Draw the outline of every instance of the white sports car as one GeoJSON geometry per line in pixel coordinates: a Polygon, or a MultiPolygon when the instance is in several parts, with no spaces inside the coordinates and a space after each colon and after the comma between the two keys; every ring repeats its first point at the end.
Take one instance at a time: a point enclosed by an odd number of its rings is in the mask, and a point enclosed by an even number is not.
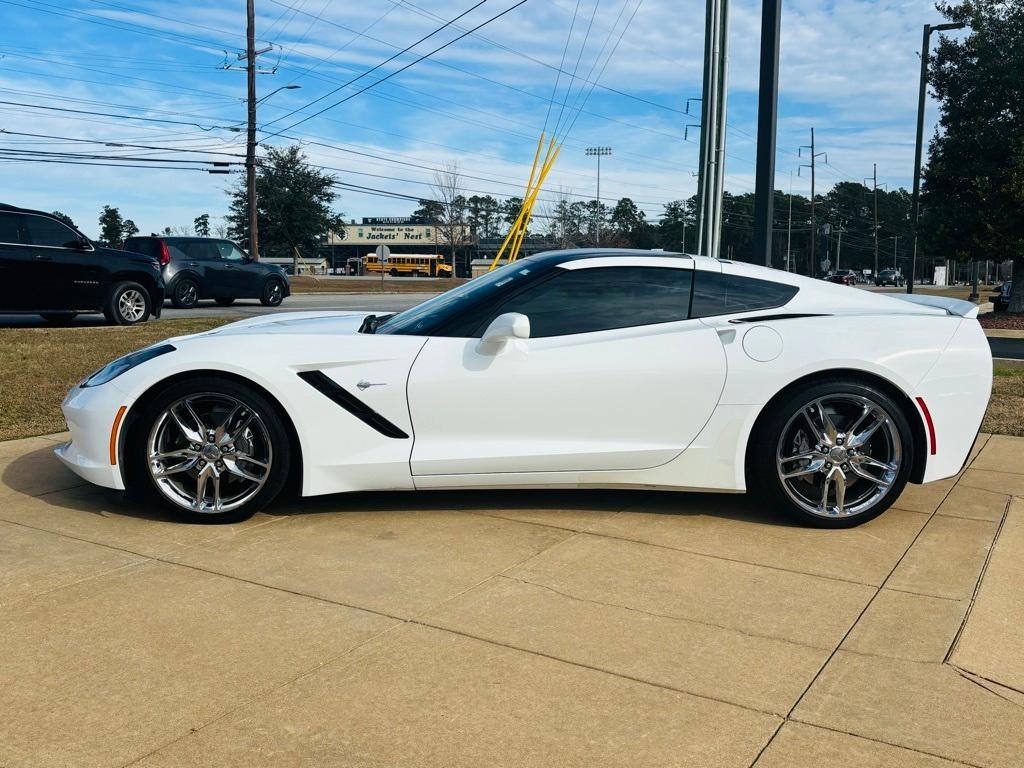
{"type": "Polygon", "coordinates": [[[934,297],[884,295],[741,263],[647,251],[573,250],[537,254],[482,276],[405,312],[383,316],[346,312],[276,313],[150,346],[108,364],[73,389],[62,405],[73,438],[55,452],[73,471],[100,486],[144,492],[190,520],[238,521],[272,501],[290,479],[302,495],[401,489],[600,487],[740,492],[754,488],[768,502],[813,526],[848,527],[878,516],[898,497],[907,482],[921,483],[954,475],[963,467],[979,429],[991,391],[992,361],[972,303],[934,297]]]}

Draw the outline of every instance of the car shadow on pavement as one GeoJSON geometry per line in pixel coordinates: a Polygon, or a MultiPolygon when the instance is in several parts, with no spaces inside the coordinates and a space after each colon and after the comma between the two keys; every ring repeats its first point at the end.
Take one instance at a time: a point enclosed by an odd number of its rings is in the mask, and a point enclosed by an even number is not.
{"type": "MultiPolygon", "coordinates": [[[[381,512],[452,511],[483,512],[494,515],[532,513],[535,521],[543,524],[545,513],[550,513],[554,524],[555,518],[567,512],[586,517],[589,511],[596,517],[613,513],[673,516],[710,516],[757,524],[792,526],[791,521],[758,505],[753,498],[743,494],[710,493],[620,489],[497,489],[493,490],[440,490],[357,492],[300,498],[293,494],[284,494],[262,512],[274,516],[289,516],[381,512]]],[[[55,443],[21,455],[6,463],[0,475],[0,488],[36,498],[48,505],[91,514],[128,516],[157,521],[176,522],[173,513],[149,502],[142,501],[128,494],[87,484],[62,465],[52,453],[55,443]]]]}

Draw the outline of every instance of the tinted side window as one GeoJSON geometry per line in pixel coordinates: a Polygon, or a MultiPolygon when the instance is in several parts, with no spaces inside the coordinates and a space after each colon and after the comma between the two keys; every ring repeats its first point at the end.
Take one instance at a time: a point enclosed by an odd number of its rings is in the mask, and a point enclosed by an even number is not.
{"type": "Polygon", "coordinates": [[[536,338],[573,334],[684,320],[688,317],[692,271],[688,269],[649,267],[598,267],[573,270],[559,270],[556,276],[508,300],[491,312],[473,336],[480,336],[492,318],[507,312],[518,312],[530,317],[531,337],[536,338]]]}
{"type": "MultiPolygon", "coordinates": [[[[174,242],[180,250],[189,258],[193,260],[198,260],[207,261],[220,259],[220,253],[214,243],[210,241],[198,240],[179,240],[174,242]]],[[[168,241],[169,244],[173,241],[168,241]]]]}
{"type": "Polygon", "coordinates": [[[22,242],[19,227],[21,215],[13,213],[0,213],[0,243],[9,243],[18,244],[22,242]]]}
{"type": "Polygon", "coordinates": [[[216,246],[219,252],[221,258],[225,260],[239,263],[245,260],[245,254],[239,248],[229,241],[216,241],[216,246]]]}
{"type": "Polygon", "coordinates": [[[123,248],[127,251],[130,251],[153,257],[159,257],[159,248],[158,241],[152,238],[130,238],[125,241],[123,248]]]}
{"type": "Polygon", "coordinates": [[[62,223],[42,216],[30,215],[23,217],[30,243],[36,245],[54,247],[73,247],[80,239],[77,233],[62,223]]]}
{"type": "Polygon", "coordinates": [[[797,287],[764,280],[712,272],[697,271],[695,279],[691,317],[703,317],[774,308],[782,306],[795,296],[799,289],[797,287]]]}

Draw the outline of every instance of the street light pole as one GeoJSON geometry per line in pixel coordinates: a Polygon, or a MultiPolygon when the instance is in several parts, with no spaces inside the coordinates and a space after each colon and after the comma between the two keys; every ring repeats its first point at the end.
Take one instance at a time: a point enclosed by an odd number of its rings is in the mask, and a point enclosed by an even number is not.
{"type": "Polygon", "coordinates": [[[916,268],[919,228],[920,172],[921,168],[923,144],[924,115],[927,87],[928,69],[930,53],[930,36],[933,31],[945,31],[965,28],[966,24],[962,23],[948,23],[933,26],[929,24],[923,25],[917,123],[915,149],[915,164],[913,180],[912,205],[912,218],[911,222],[913,235],[910,278],[907,283],[907,294],[913,293],[913,285],[916,268]]]}
{"type": "MultiPolygon", "coordinates": [[[[772,239],[774,212],[774,187],[777,119],[778,109],[778,82],[781,10],[782,0],[762,0],[756,168],[755,184],[754,257],[768,266],[772,267],[772,239]]],[[[786,261],[788,270],[789,250],[789,235],[787,234],[786,261]]]]}
{"type": "Polygon", "coordinates": [[[613,153],[611,147],[603,146],[599,147],[589,147],[584,150],[587,156],[597,156],[597,185],[595,215],[595,225],[596,229],[595,240],[595,245],[600,246],[601,222],[600,172],[602,156],[609,156],[613,153]]]}

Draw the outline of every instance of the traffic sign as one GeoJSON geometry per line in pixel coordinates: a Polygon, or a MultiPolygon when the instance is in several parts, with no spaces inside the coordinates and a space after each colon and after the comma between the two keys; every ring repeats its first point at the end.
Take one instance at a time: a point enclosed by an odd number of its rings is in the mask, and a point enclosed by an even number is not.
{"type": "Polygon", "coordinates": [[[382,267],[386,265],[391,252],[389,247],[386,245],[380,245],[374,250],[379,262],[382,267]]]}

